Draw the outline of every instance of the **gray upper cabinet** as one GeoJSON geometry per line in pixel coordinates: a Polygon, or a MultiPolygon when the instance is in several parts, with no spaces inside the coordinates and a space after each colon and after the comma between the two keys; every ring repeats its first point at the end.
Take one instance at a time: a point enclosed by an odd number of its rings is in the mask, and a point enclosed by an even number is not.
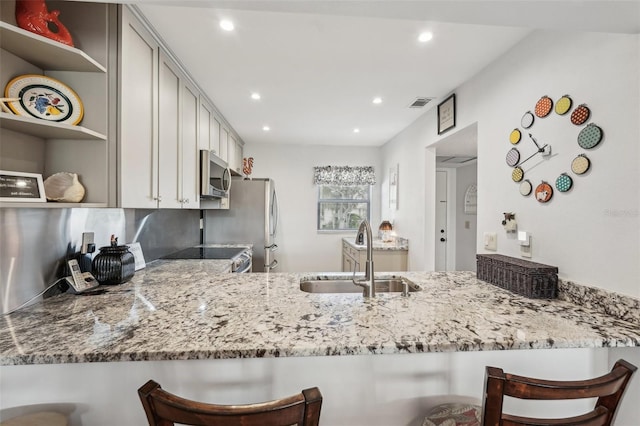
{"type": "Polygon", "coordinates": [[[119,147],[119,206],[127,208],[199,208],[198,183],[198,133],[200,129],[198,114],[200,108],[199,93],[178,65],[163,49],[148,30],[127,7],[123,7],[121,17],[120,53],[121,57],[119,102],[120,114],[119,147]]]}
{"type": "Polygon", "coordinates": [[[180,166],[182,170],[179,174],[181,178],[180,183],[180,201],[182,208],[196,209],[200,207],[199,202],[199,171],[200,167],[199,162],[198,137],[199,124],[198,117],[199,102],[200,96],[196,87],[184,79],[181,83],[181,96],[182,100],[180,117],[181,117],[181,158],[180,166]]]}
{"type": "Polygon", "coordinates": [[[160,195],[158,189],[158,96],[158,80],[159,46],[150,33],[126,7],[121,7],[119,47],[120,59],[118,100],[119,112],[118,159],[118,206],[128,208],[157,208],[160,195]]]}
{"type": "Polygon", "coordinates": [[[27,74],[41,75],[58,80],[73,90],[82,101],[83,117],[81,122],[75,125],[46,120],[35,117],[4,112],[0,112],[0,170],[41,174],[45,179],[56,172],[76,172],[85,189],[85,196],[81,203],[44,202],[40,203],[1,202],[1,207],[42,207],[53,208],[68,207],[107,206],[109,195],[109,146],[108,142],[109,116],[109,77],[107,72],[109,57],[109,29],[117,7],[108,4],[47,1],[48,10],[60,10],[60,19],[73,35],[74,48],[19,28],[15,21],[15,1],[7,0],[0,3],[0,82],[3,88],[16,77],[27,74]]]}
{"type": "Polygon", "coordinates": [[[181,78],[179,69],[162,51],[160,55],[159,76],[159,156],[158,170],[159,178],[159,207],[166,208],[180,208],[181,206],[179,174],[181,170],[180,163],[181,154],[180,133],[180,92],[181,78]]]}

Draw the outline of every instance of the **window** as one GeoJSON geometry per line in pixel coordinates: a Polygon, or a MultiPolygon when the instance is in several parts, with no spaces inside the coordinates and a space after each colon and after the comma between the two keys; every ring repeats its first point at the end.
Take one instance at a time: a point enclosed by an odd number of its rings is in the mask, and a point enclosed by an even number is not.
{"type": "Polygon", "coordinates": [[[317,229],[320,231],[332,231],[357,230],[359,225],[363,219],[369,219],[370,211],[371,184],[354,185],[320,184],[318,187],[318,214],[317,229]]]}

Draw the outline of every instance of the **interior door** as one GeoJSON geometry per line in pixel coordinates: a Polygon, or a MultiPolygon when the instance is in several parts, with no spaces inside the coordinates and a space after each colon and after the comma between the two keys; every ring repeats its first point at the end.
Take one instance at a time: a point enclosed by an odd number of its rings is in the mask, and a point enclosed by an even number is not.
{"type": "Polygon", "coordinates": [[[446,171],[436,171],[436,205],[435,207],[436,221],[435,239],[436,237],[435,270],[438,271],[447,271],[447,180],[448,176],[446,171]]]}

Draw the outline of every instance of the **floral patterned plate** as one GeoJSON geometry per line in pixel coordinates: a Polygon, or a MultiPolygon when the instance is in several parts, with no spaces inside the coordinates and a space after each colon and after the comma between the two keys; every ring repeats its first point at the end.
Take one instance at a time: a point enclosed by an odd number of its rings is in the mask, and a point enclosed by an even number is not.
{"type": "Polygon", "coordinates": [[[5,89],[5,97],[19,98],[19,101],[9,103],[9,106],[15,114],[22,116],[28,116],[53,122],[75,125],[83,119],[83,105],[81,100],[75,92],[63,83],[55,79],[41,75],[30,74],[16,77],[9,82],[5,89]]]}

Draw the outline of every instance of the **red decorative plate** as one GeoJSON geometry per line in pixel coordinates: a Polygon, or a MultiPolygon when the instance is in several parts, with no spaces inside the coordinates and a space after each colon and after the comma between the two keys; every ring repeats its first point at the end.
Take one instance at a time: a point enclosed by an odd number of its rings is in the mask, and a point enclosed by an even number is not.
{"type": "Polygon", "coordinates": [[[546,203],[552,198],[553,194],[553,188],[547,183],[543,181],[542,183],[537,186],[535,190],[535,194],[536,200],[542,203],[546,203]]]}
{"type": "Polygon", "coordinates": [[[571,122],[575,125],[581,125],[585,123],[589,119],[590,115],[590,109],[584,104],[583,104],[575,108],[571,115],[571,122]]]}
{"type": "Polygon", "coordinates": [[[545,117],[551,112],[553,105],[552,99],[547,96],[543,96],[537,101],[535,108],[535,115],[540,118],[545,117]]]}

